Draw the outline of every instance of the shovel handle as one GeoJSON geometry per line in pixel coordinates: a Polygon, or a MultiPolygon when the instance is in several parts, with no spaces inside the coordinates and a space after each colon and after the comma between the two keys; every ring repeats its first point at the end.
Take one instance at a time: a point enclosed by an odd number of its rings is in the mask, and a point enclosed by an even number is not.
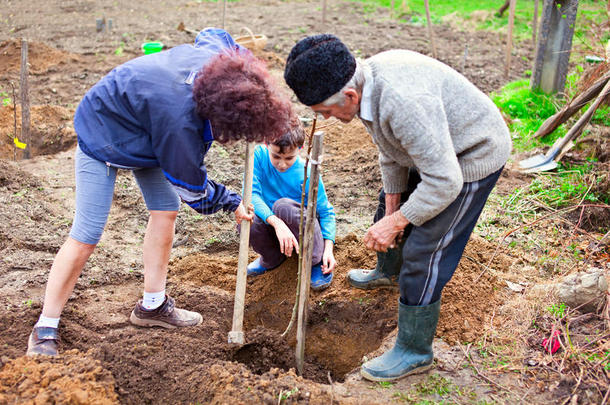
{"type": "Polygon", "coordinates": [[[604,99],[610,92],[610,80],[608,80],[603,88],[598,95],[594,102],[572,127],[564,137],[558,139],[547,153],[546,156],[554,158],[562,152],[568,143],[578,137],[596,110],[604,99]]]}
{"type": "MultiPolygon", "coordinates": [[[[244,344],[243,322],[246,288],[250,227],[250,221],[242,220],[241,225],[236,287],[234,301],[234,307],[232,329],[228,336],[229,343],[244,344]]],[[[244,187],[242,203],[247,210],[251,202],[252,196],[253,169],[254,151],[255,143],[249,142],[246,146],[246,152],[244,172],[244,187]]]]}

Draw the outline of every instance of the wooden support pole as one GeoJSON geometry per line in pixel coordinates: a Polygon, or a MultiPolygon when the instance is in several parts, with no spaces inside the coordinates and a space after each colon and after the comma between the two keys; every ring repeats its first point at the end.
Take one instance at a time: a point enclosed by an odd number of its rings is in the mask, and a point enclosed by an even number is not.
{"type": "Polygon", "coordinates": [[[537,34],[538,20],[539,0],[534,0],[534,11],[532,29],[532,40],[535,47],[536,44],[537,34]]]}
{"type": "Polygon", "coordinates": [[[512,49],[512,42],[514,23],[516,3],[516,0],[510,0],[509,17],[507,38],[506,51],[505,74],[505,78],[508,78],[510,70],[511,57],[512,49]]]}
{"type": "MultiPolygon", "coordinates": [[[[228,335],[228,342],[231,343],[243,344],[245,342],[243,328],[243,319],[245,304],[249,242],[250,230],[250,221],[241,221],[239,252],[234,306],[232,329],[228,335]]],[[[249,142],[246,146],[244,178],[243,206],[247,209],[251,202],[252,198],[253,164],[255,143],[249,142]]]]}
{"type": "Polygon", "coordinates": [[[311,166],[309,181],[309,189],[307,203],[306,223],[303,240],[303,253],[300,258],[302,265],[300,280],[300,287],[298,308],[296,357],[296,363],[299,374],[303,375],[307,312],[310,286],[313,246],[313,237],[314,225],[316,220],[316,210],[321,158],[323,150],[323,139],[324,133],[321,131],[314,133],[312,143],[313,143],[310,162],[311,166]]]}
{"type": "Polygon", "coordinates": [[[395,0],[391,0],[390,9],[390,17],[393,18],[395,14],[395,0]]]}
{"type": "Polygon", "coordinates": [[[428,34],[433,57],[437,59],[437,53],[436,49],[434,36],[431,19],[430,15],[429,4],[429,0],[424,0],[426,14],[428,30],[428,34]]]}
{"type": "Polygon", "coordinates": [[[28,43],[26,39],[22,39],[21,44],[21,62],[20,81],[21,113],[22,122],[21,127],[21,141],[27,144],[24,150],[24,158],[28,160],[31,156],[30,122],[30,102],[29,97],[28,74],[28,43]]]}

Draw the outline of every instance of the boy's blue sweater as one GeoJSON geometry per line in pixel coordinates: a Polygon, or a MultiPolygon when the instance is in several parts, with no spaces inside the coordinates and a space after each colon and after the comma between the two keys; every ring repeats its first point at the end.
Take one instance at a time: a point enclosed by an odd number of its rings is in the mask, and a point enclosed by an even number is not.
{"type": "Polygon", "coordinates": [[[203,159],[212,144],[213,136],[209,120],[203,120],[197,115],[192,93],[194,78],[204,65],[221,52],[241,49],[225,30],[209,28],[198,33],[194,45],[181,45],[166,51],[136,58],[116,67],[89,90],[76,110],[74,123],[79,145],[84,153],[111,166],[122,168],[137,168],[160,167],[183,201],[196,210],[206,215],[222,209],[234,212],[242,197],[208,178],[203,159]]]}
{"type": "MultiPolygon", "coordinates": [[[[252,202],[254,206],[255,214],[265,222],[269,216],[274,215],[271,208],[277,199],[288,198],[300,203],[305,161],[299,156],[294,164],[284,172],[280,172],[272,165],[267,147],[260,145],[255,148],[254,157],[252,202]]],[[[319,219],[323,238],[335,241],[336,228],[334,207],[329,203],[322,180],[320,177],[317,202],[317,215],[319,219]]],[[[304,200],[307,206],[307,193],[304,200]]]]}

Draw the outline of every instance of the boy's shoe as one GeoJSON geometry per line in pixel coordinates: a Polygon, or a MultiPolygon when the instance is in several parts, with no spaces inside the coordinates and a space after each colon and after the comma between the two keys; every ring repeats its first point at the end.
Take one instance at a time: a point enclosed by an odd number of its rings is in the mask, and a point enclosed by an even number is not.
{"type": "Polygon", "coordinates": [[[280,266],[283,262],[283,261],[277,266],[270,268],[263,267],[260,262],[261,259],[259,255],[259,257],[249,264],[248,263],[247,270],[247,276],[257,276],[263,274],[268,271],[272,270],[280,266]]]}
{"type": "Polygon", "coordinates": [[[148,326],[146,327],[158,326],[170,329],[178,327],[196,326],[202,323],[202,317],[199,313],[177,308],[175,308],[175,300],[167,294],[165,300],[161,306],[153,310],[146,310],[141,304],[143,300],[139,300],[131,314],[130,319],[130,323],[140,326],[148,326]]]}
{"type": "Polygon", "coordinates": [[[59,343],[58,329],[50,327],[34,327],[28,339],[28,346],[26,354],[27,356],[40,355],[57,356],[58,352],[58,341],[59,343]]]}
{"type": "Polygon", "coordinates": [[[333,279],[333,272],[326,275],[322,273],[321,264],[322,263],[312,266],[311,273],[311,289],[317,291],[322,290],[330,286],[333,279]]]}

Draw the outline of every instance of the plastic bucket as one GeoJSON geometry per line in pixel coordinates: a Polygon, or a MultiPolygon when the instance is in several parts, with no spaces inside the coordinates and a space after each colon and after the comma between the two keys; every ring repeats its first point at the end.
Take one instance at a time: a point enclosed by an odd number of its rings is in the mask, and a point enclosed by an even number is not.
{"type": "Polygon", "coordinates": [[[142,49],[144,54],[146,55],[156,53],[162,51],[164,45],[160,42],[148,42],[142,44],[142,49]]]}

